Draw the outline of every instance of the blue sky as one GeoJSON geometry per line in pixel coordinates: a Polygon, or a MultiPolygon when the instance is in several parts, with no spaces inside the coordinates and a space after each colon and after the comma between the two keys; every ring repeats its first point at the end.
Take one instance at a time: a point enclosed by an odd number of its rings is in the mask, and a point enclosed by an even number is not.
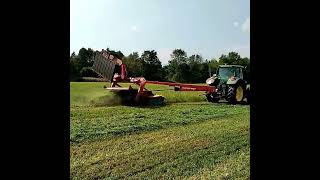
{"type": "Polygon", "coordinates": [[[121,50],[126,56],[135,51],[141,53],[145,50],[157,50],[159,58],[163,64],[167,64],[173,49],[180,48],[186,51],[188,56],[195,54],[200,54],[204,59],[218,58],[223,53],[234,51],[238,52],[241,56],[250,57],[250,0],[90,0],[70,0],[70,54],[74,52],[78,53],[78,50],[83,47],[98,50],[109,48],[116,50],[121,50]]]}

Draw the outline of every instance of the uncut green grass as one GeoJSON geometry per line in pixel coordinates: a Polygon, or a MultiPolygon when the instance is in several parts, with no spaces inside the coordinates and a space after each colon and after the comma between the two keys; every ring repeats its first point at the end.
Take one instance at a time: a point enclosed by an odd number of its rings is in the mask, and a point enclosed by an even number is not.
{"type": "Polygon", "coordinates": [[[246,105],[230,105],[226,103],[219,103],[215,104],[206,102],[205,99],[198,99],[198,92],[187,92],[186,97],[170,97],[170,92],[162,87],[155,86],[151,88],[160,90],[170,103],[165,106],[157,107],[136,107],[107,105],[103,106],[94,106],[93,101],[105,96],[107,92],[102,88],[105,83],[93,82],[95,83],[71,83],[70,136],[70,171],[71,179],[250,179],[250,143],[250,128],[249,117],[250,107],[246,105]]]}
{"type": "MultiPolygon", "coordinates": [[[[103,86],[110,86],[110,83],[102,82],[70,82],[70,100],[71,106],[112,106],[120,104],[118,99],[110,92],[104,89],[103,86]]],[[[205,95],[204,97],[202,92],[181,92],[173,91],[173,87],[158,85],[147,84],[145,87],[149,90],[152,90],[153,93],[157,95],[161,95],[165,97],[165,103],[189,102],[197,102],[206,101],[205,95]]],[[[131,86],[136,89],[139,87],[135,85],[130,83],[120,83],[121,86],[126,87],[131,86]]]]}

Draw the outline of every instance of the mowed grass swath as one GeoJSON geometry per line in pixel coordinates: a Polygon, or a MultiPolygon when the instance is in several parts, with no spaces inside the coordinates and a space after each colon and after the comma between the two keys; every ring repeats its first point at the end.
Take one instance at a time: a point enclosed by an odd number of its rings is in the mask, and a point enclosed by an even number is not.
{"type": "MultiPolygon", "coordinates": [[[[230,105],[226,103],[208,103],[201,92],[175,92],[166,86],[152,85],[147,86],[150,90],[165,97],[167,102],[166,106],[146,107],[132,107],[119,105],[110,92],[106,91],[102,86],[109,84],[98,82],[71,83],[71,93],[70,150],[70,171],[71,179],[250,179],[250,167],[249,162],[250,152],[250,128],[249,117],[250,107],[246,105],[230,105]]],[[[130,84],[120,84],[126,87],[130,84]]]]}

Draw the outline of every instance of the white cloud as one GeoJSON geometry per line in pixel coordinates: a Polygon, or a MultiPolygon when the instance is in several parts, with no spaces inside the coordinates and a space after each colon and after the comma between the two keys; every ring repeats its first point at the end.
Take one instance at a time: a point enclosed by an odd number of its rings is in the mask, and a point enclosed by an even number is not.
{"type": "Polygon", "coordinates": [[[236,28],[237,26],[238,28],[239,24],[238,22],[234,22],[233,24],[236,28]]]}
{"type": "Polygon", "coordinates": [[[242,27],[241,25],[242,31],[249,33],[250,33],[250,17],[248,17],[242,25],[242,27]]]}

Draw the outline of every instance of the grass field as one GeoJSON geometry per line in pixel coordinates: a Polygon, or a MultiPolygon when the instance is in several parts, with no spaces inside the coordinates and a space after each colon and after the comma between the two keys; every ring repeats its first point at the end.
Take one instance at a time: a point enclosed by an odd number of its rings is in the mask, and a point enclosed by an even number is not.
{"type": "MultiPolygon", "coordinates": [[[[71,96],[70,100],[71,102],[71,106],[114,106],[115,99],[113,98],[112,94],[105,90],[102,86],[107,85],[107,86],[111,85],[104,82],[71,82],[70,88],[71,96]],[[112,96],[112,103],[111,101],[112,96]]],[[[151,90],[155,93],[159,95],[163,95],[166,99],[166,103],[189,102],[197,102],[206,101],[205,95],[204,97],[202,92],[182,92],[172,91],[173,87],[154,85],[148,85],[147,83],[146,88],[151,90]]],[[[121,83],[121,86],[126,87],[130,85],[129,83],[121,83]]],[[[138,87],[134,85],[131,87],[135,88],[138,87]]]]}
{"type": "Polygon", "coordinates": [[[214,104],[206,102],[201,92],[170,92],[166,86],[147,86],[153,91],[166,97],[167,105],[159,107],[136,107],[122,106],[110,103],[112,95],[102,88],[107,83],[93,82],[95,83],[84,82],[82,83],[71,83],[71,101],[70,158],[70,169],[71,179],[250,179],[249,112],[251,108],[247,105],[229,105],[225,103],[214,104]]]}

